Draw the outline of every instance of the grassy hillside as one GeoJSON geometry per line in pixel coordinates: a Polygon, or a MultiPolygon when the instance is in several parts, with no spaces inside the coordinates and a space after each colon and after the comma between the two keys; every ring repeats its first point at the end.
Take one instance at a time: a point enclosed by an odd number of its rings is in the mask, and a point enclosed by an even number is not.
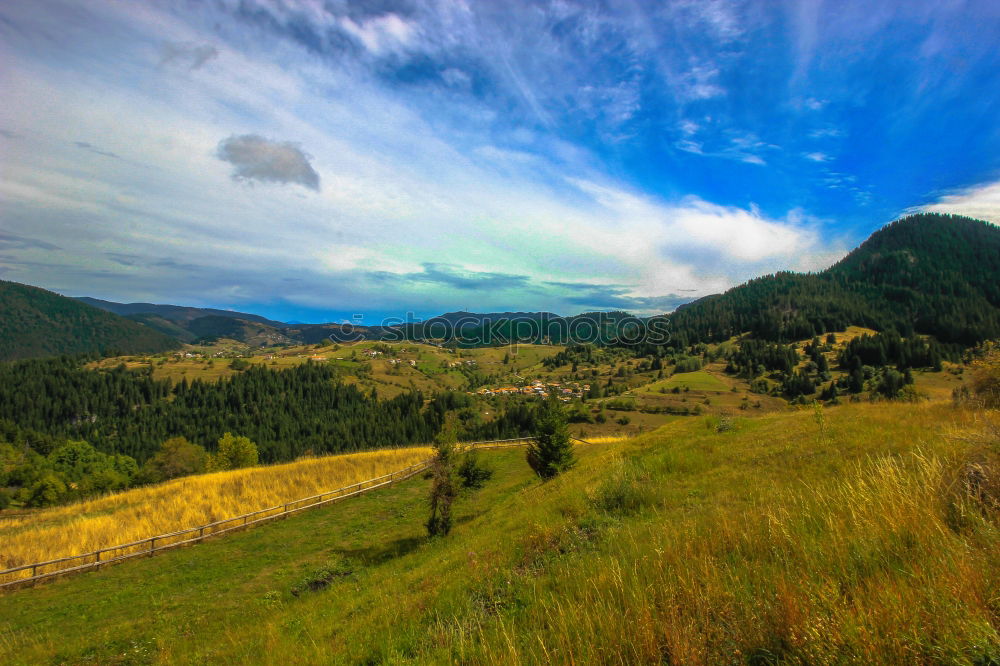
{"type": "Polygon", "coordinates": [[[0,520],[0,540],[5,544],[0,556],[0,569],[90,552],[97,549],[206,524],[332,490],[400,470],[431,457],[429,447],[411,447],[306,459],[286,464],[212,473],[182,478],[153,486],[138,488],[79,503],[31,512],[19,517],[0,520]]]}
{"type": "Polygon", "coordinates": [[[0,360],[8,360],[69,354],[118,352],[131,354],[156,352],[179,348],[179,342],[158,331],[133,321],[42,289],[12,282],[0,281],[0,360]]]}
{"type": "Polygon", "coordinates": [[[206,663],[694,663],[995,663],[1000,656],[1000,541],[997,508],[997,416],[938,405],[875,404],[778,413],[745,420],[685,419],[623,444],[578,448],[580,462],[572,472],[545,484],[532,477],[519,450],[482,454],[497,470],[487,488],[459,500],[456,529],[444,540],[424,537],[427,481],[417,478],[392,489],[213,542],[0,597],[0,658],[6,663],[206,663]]]}

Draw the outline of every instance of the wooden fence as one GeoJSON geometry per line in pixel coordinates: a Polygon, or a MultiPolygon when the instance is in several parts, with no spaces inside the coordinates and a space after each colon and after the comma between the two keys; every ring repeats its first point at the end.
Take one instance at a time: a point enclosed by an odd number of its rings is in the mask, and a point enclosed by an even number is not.
{"type": "MultiPolygon", "coordinates": [[[[0,590],[28,584],[52,577],[98,569],[108,565],[201,541],[207,538],[243,529],[279,518],[283,518],[309,508],[323,506],[363,494],[408,479],[430,467],[433,459],[427,459],[398,471],[319,494],[207,524],[96,550],[91,552],[0,570],[0,590]]],[[[525,446],[535,438],[517,438],[460,444],[458,448],[462,452],[474,449],[492,449],[525,446]]]]}

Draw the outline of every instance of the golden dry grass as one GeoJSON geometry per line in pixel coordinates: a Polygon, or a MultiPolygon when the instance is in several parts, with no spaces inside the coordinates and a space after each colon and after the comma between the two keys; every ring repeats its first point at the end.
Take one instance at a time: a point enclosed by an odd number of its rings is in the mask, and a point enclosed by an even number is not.
{"type": "Polygon", "coordinates": [[[630,438],[632,435],[609,435],[607,436],[589,436],[581,439],[587,443],[592,444],[608,444],[623,441],[630,438]]]}
{"type": "Polygon", "coordinates": [[[213,473],[183,478],[152,486],[134,489],[70,505],[52,508],[0,523],[0,569],[90,552],[94,550],[205,524],[336,489],[402,469],[431,457],[431,448],[411,447],[305,459],[285,464],[213,473]]]}

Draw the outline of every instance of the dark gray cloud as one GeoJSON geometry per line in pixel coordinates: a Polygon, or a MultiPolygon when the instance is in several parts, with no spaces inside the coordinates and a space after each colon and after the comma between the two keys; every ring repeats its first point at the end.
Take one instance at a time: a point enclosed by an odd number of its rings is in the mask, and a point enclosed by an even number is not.
{"type": "Polygon", "coordinates": [[[673,311],[677,306],[690,302],[696,298],[693,294],[683,295],[674,293],[653,297],[636,297],[627,295],[633,289],[626,285],[597,285],[589,283],[562,281],[533,282],[528,276],[493,272],[476,272],[466,270],[454,265],[429,262],[422,264],[422,271],[402,274],[378,271],[367,273],[368,278],[384,286],[404,290],[415,283],[433,284],[463,290],[480,292],[484,294],[509,289],[546,296],[572,311],[579,310],[622,310],[641,313],[665,313],[673,311]]]}
{"type": "Polygon", "coordinates": [[[78,147],[89,152],[99,155],[116,159],[122,159],[118,155],[112,152],[102,150],[93,145],[88,142],[80,141],[75,141],[74,144],[78,147]]]}
{"type": "Polygon", "coordinates": [[[143,258],[137,255],[132,254],[114,253],[108,252],[104,254],[108,259],[120,265],[130,267],[140,265],[143,263],[143,258]]]}
{"type": "Polygon", "coordinates": [[[47,242],[36,239],[19,236],[3,232],[0,232],[0,248],[7,249],[27,249],[32,248],[48,250],[58,250],[62,249],[57,246],[47,242]]]}
{"type": "Polygon", "coordinates": [[[198,69],[210,60],[218,56],[218,51],[215,47],[208,44],[184,43],[176,43],[168,42],[163,45],[160,67],[173,64],[178,65],[186,65],[192,70],[198,69]]]}
{"type": "Polygon", "coordinates": [[[10,139],[18,138],[19,136],[18,134],[12,131],[0,128],[0,136],[10,139]]]}
{"type": "Polygon", "coordinates": [[[108,259],[120,265],[130,267],[163,268],[190,271],[203,270],[204,267],[188,263],[182,263],[170,258],[158,258],[133,254],[107,252],[105,255],[108,259]]]}
{"type": "Polygon", "coordinates": [[[179,262],[173,259],[166,258],[152,261],[150,265],[157,267],[188,271],[199,271],[203,269],[203,267],[194,264],[179,262]]]}
{"type": "Polygon", "coordinates": [[[402,274],[379,271],[369,273],[368,276],[381,283],[389,283],[402,285],[415,283],[427,283],[441,285],[463,290],[475,290],[492,291],[516,288],[520,289],[530,286],[530,280],[527,276],[493,272],[476,272],[464,270],[454,265],[427,262],[422,265],[422,271],[402,274]]]}
{"type": "Polygon", "coordinates": [[[416,275],[416,279],[426,282],[436,283],[467,290],[490,289],[495,290],[515,288],[523,288],[529,284],[529,278],[526,276],[494,272],[468,272],[448,264],[428,263],[422,264],[423,272],[416,275]]]}
{"type": "Polygon", "coordinates": [[[602,310],[607,309],[617,309],[632,312],[652,312],[665,313],[673,311],[680,305],[690,302],[696,298],[692,295],[670,294],[652,297],[636,297],[627,295],[629,288],[622,285],[598,285],[583,283],[555,282],[545,282],[546,285],[557,287],[567,291],[560,296],[567,304],[602,310]]]}
{"type": "Polygon", "coordinates": [[[319,191],[319,176],[310,163],[310,156],[303,152],[297,143],[270,140],[258,135],[249,134],[238,136],[232,136],[220,142],[217,155],[222,160],[230,163],[235,167],[232,175],[235,180],[268,182],[284,184],[297,184],[319,191]]]}

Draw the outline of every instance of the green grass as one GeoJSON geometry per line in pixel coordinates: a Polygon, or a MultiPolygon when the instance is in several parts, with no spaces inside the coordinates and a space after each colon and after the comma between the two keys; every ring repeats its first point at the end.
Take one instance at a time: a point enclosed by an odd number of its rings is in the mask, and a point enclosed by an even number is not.
{"type": "Polygon", "coordinates": [[[666,379],[643,386],[640,390],[644,392],[655,393],[663,389],[671,390],[675,387],[684,388],[685,386],[694,391],[728,391],[731,387],[714,375],[703,370],[694,372],[676,374],[666,379]]]}
{"type": "Polygon", "coordinates": [[[447,539],[425,539],[426,481],[418,478],[389,490],[231,537],[0,597],[0,663],[495,663],[995,663],[1000,656],[1000,536],[995,506],[960,492],[972,462],[996,483],[996,436],[983,431],[986,415],[937,406],[866,404],[827,409],[819,420],[811,409],[737,420],[723,433],[708,418],[679,419],[655,432],[615,446],[581,448],[578,467],[546,484],[531,477],[520,450],[481,454],[497,470],[493,481],[459,505],[457,526],[447,539]],[[324,589],[301,591],[317,579],[331,581],[324,589]]]}

